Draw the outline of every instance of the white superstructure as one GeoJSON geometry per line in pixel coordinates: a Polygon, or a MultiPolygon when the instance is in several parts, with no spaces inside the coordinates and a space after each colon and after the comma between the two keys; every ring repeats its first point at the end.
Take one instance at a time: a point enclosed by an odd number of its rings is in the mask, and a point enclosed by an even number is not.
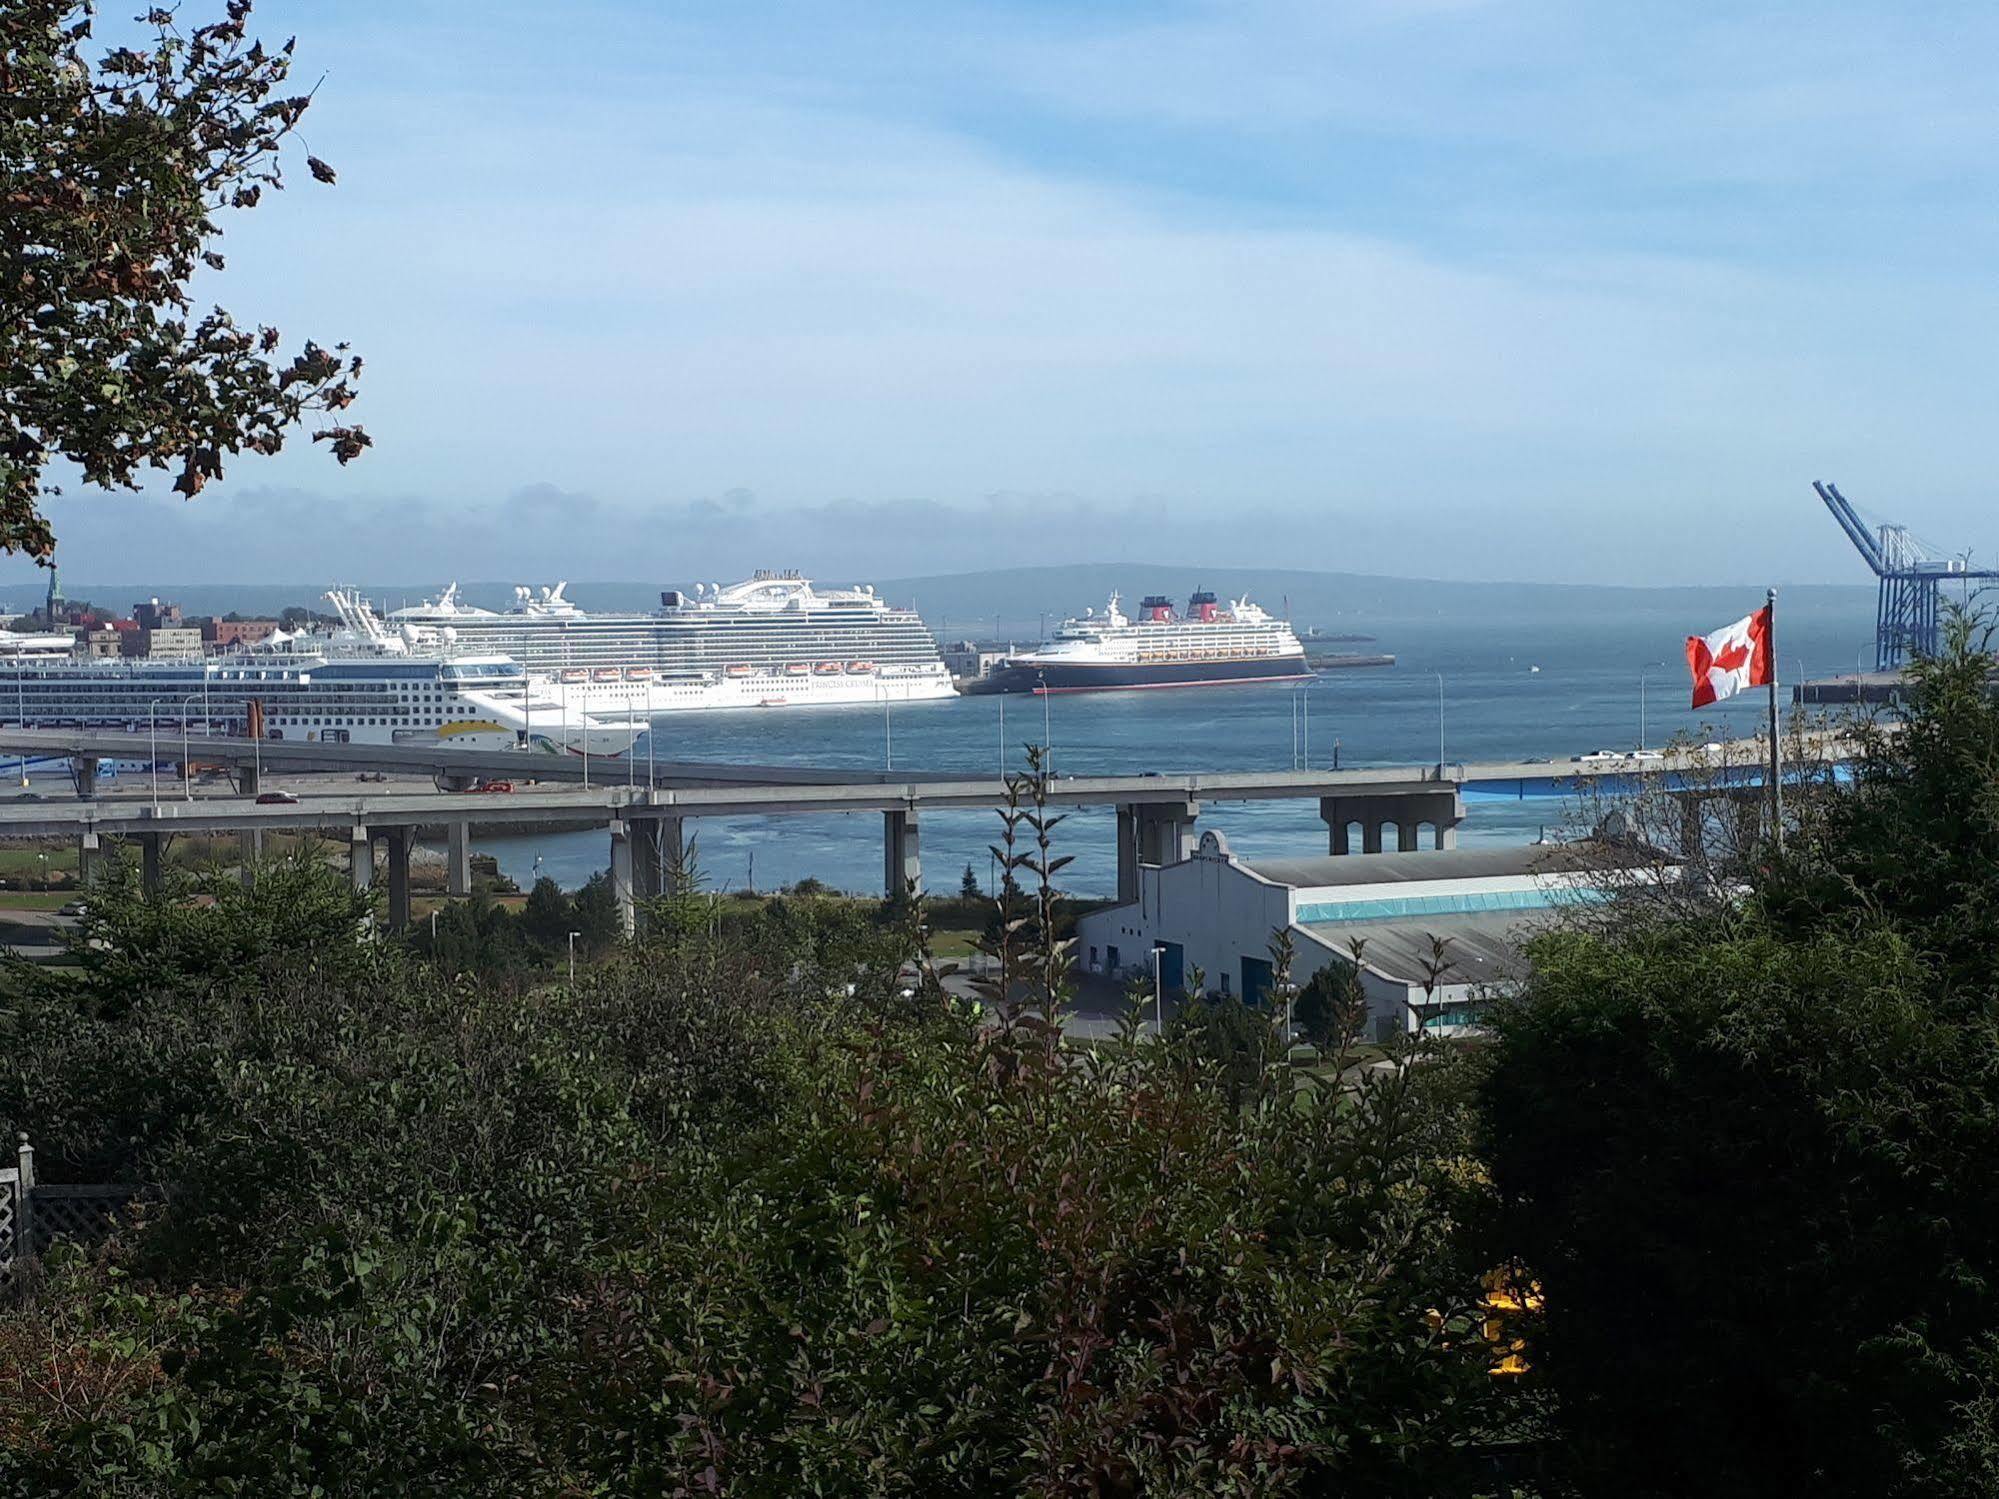
{"type": "MultiPolygon", "coordinates": [[[[417,648],[501,652],[554,682],[556,691],[594,716],[635,721],[674,711],[923,701],[950,697],[954,690],[933,638],[914,611],[889,605],[869,587],[821,590],[796,573],[761,572],[743,582],[664,591],[658,612],[589,612],[567,599],[563,583],[535,592],[517,587],[515,605],[500,612],[462,603],[454,583],[438,597],[388,614],[387,632],[417,648]]],[[[367,608],[354,594],[341,594],[342,614],[367,608]]]]}
{"type": "Polygon", "coordinates": [[[509,659],[493,655],[411,655],[325,637],[287,637],[273,649],[253,649],[203,660],[97,659],[0,654],[0,723],[43,728],[106,728],[161,734],[163,745],[184,732],[313,742],[424,745],[446,743],[479,749],[525,749],[598,755],[622,755],[636,738],[632,725],[595,720],[509,659]]]}

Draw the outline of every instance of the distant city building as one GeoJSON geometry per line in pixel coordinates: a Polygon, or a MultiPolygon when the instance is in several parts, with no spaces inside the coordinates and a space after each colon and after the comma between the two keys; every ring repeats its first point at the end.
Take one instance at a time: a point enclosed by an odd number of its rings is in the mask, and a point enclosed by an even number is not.
{"type": "Polygon", "coordinates": [[[206,644],[223,649],[239,648],[260,643],[277,631],[280,623],[275,619],[220,619],[211,618],[200,621],[201,637],[206,644]]]}
{"type": "Polygon", "coordinates": [[[176,658],[197,657],[202,654],[202,632],[198,627],[183,625],[158,627],[137,627],[119,631],[122,655],[137,658],[176,658]]]}
{"type": "Polygon", "coordinates": [[[956,678],[980,678],[989,674],[1005,657],[1005,651],[981,649],[972,641],[962,641],[941,649],[941,657],[949,673],[956,678]]]}
{"type": "Polygon", "coordinates": [[[120,631],[109,626],[86,628],[78,632],[77,638],[81,646],[81,653],[93,657],[118,657],[124,653],[121,647],[123,636],[120,631]]]}
{"type": "Polygon", "coordinates": [[[164,603],[156,597],[135,605],[132,612],[133,618],[141,629],[151,631],[181,626],[183,622],[181,607],[175,603],[164,603]]]}

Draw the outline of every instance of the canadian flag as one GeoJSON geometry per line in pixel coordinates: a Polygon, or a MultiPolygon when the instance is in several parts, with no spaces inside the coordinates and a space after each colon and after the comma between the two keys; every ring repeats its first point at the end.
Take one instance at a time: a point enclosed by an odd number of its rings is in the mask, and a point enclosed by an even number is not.
{"type": "Polygon", "coordinates": [[[1729,697],[1746,688],[1770,684],[1773,678],[1770,642],[1772,608],[1767,606],[1712,634],[1686,637],[1686,654],[1692,677],[1692,707],[1696,709],[1729,697]]]}

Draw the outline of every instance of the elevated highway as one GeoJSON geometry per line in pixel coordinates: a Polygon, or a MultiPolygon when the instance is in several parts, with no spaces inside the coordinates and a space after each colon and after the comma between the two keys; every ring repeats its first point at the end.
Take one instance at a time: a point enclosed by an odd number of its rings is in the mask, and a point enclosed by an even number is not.
{"type": "MultiPolygon", "coordinates": [[[[614,887],[630,920],[650,897],[671,888],[681,866],[685,820],[712,817],[878,813],[883,817],[884,889],[895,894],[920,877],[920,818],[926,810],[1000,808],[1010,795],[1004,780],[989,774],[833,770],[686,762],[643,763],[594,761],[596,778],[585,785],[583,761],[517,753],[233,740],[196,740],[189,758],[238,769],[237,793],[196,795],[179,780],[101,795],[85,767],[102,759],[144,759],[153,752],[150,735],[0,730],[0,756],[68,757],[79,763],[78,796],[0,803],[0,838],[78,839],[87,869],[107,837],[137,841],[146,878],[158,880],[163,840],[177,833],[239,835],[249,872],[266,831],[313,831],[347,841],[356,882],[372,880],[375,844],[386,844],[391,923],[408,921],[408,854],[420,831],[448,840],[447,889],[469,893],[471,829],[527,831],[552,824],[608,829],[614,887]],[[549,782],[498,795],[347,786],[276,803],[256,798],[257,772],[286,770],[390,771],[470,784],[487,777],[549,782]]],[[[1616,792],[1648,781],[1691,794],[1746,790],[1763,784],[1762,746],[1744,740],[1686,756],[1555,762],[1536,760],[1398,767],[1058,776],[1046,794],[1053,805],[1116,807],[1120,898],[1136,898],[1139,865],[1170,863],[1189,856],[1202,803],[1316,798],[1332,852],[1403,850],[1453,846],[1467,800],[1616,792]]],[[[1846,757],[1851,747],[1829,735],[1805,747],[1821,763],[1846,757]]]]}

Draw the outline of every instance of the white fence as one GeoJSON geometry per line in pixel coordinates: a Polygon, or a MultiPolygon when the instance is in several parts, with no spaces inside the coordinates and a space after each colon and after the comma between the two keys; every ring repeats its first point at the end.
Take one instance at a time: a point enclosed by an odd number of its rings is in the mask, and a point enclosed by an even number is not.
{"type": "Polygon", "coordinates": [[[10,1279],[24,1263],[40,1255],[57,1239],[89,1243],[103,1238],[110,1232],[118,1216],[134,1202],[158,1196],[154,1189],[132,1184],[50,1185],[36,1182],[33,1149],[26,1134],[19,1136],[15,1166],[0,1168],[0,1280],[10,1279]]]}

